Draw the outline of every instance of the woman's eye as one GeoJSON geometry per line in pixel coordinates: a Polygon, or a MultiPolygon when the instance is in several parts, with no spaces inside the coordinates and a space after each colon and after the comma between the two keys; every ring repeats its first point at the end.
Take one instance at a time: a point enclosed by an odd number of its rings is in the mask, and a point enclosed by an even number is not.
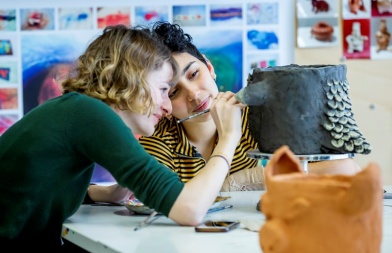
{"type": "Polygon", "coordinates": [[[199,70],[194,71],[192,74],[191,73],[190,79],[194,78],[199,72],[199,70]]]}
{"type": "Polygon", "coordinates": [[[175,97],[179,90],[178,89],[174,89],[173,91],[168,94],[170,95],[168,95],[170,99],[174,98],[175,97]]]}
{"type": "Polygon", "coordinates": [[[161,88],[162,93],[164,94],[169,91],[169,88],[161,88]]]}

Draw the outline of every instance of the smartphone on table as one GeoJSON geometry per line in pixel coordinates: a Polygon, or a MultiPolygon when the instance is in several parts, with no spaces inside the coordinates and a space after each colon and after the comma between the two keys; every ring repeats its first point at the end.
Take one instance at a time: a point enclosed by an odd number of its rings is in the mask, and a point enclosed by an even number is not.
{"type": "Polygon", "coordinates": [[[195,231],[198,232],[227,232],[239,227],[240,223],[239,221],[218,220],[207,220],[207,221],[200,225],[196,227],[195,226],[195,231]]]}

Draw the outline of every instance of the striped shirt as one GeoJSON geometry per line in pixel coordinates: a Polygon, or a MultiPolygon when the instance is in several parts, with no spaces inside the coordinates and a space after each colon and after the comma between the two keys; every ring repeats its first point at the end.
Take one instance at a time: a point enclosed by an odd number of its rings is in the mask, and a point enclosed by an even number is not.
{"type": "MultiPolygon", "coordinates": [[[[206,161],[197,151],[195,146],[191,145],[186,135],[182,124],[178,124],[176,120],[169,120],[163,117],[157,125],[154,134],[148,137],[143,136],[139,138],[140,143],[143,145],[147,152],[156,157],[158,161],[164,164],[178,174],[182,182],[186,182],[193,178],[206,165],[206,161]]],[[[256,141],[250,134],[248,123],[248,108],[244,108],[242,116],[242,136],[235,152],[231,165],[230,174],[245,169],[253,168],[258,165],[258,160],[247,157],[247,151],[257,149],[258,145],[256,141]]]]}

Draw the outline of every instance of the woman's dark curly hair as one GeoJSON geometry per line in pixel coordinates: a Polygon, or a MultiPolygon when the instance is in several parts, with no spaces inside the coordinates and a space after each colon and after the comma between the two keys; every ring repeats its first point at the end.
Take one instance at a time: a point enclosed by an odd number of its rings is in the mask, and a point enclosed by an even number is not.
{"type": "Polygon", "coordinates": [[[159,21],[154,23],[152,27],[152,31],[156,33],[160,37],[162,41],[169,49],[173,53],[188,53],[195,57],[204,63],[207,64],[206,60],[201,53],[193,43],[193,40],[191,36],[183,31],[179,24],[172,24],[168,22],[163,21],[159,21]]]}

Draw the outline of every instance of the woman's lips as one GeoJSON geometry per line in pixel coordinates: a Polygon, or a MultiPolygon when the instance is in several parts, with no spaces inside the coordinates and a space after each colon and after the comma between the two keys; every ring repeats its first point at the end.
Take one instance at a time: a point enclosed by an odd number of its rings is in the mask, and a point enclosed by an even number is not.
{"type": "Polygon", "coordinates": [[[161,115],[155,114],[154,113],[155,122],[156,120],[155,124],[157,124],[162,117],[161,115]]]}
{"type": "Polygon", "coordinates": [[[205,110],[208,109],[209,101],[209,99],[207,99],[203,101],[199,106],[195,108],[194,112],[200,112],[205,110]]]}

